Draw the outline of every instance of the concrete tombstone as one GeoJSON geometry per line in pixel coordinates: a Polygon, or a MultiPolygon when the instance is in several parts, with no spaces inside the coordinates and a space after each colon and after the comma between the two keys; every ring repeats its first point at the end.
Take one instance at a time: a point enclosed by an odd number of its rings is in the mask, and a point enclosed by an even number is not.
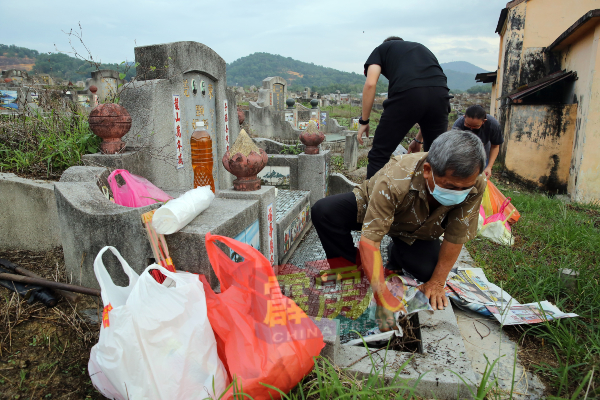
{"type": "Polygon", "coordinates": [[[91,72],[92,78],[86,80],[86,88],[90,96],[92,93],[89,89],[92,85],[96,86],[97,90],[96,94],[100,103],[104,103],[108,101],[112,101],[122,89],[125,80],[119,79],[119,71],[109,70],[100,70],[91,72]]]}
{"type": "Polygon", "coordinates": [[[270,77],[266,78],[262,81],[263,89],[269,90],[269,102],[265,105],[270,105],[274,107],[277,111],[283,111],[285,108],[285,102],[287,98],[287,82],[283,78],[276,76],[278,77],[270,77]]]}
{"type": "Polygon", "coordinates": [[[216,190],[228,188],[232,185],[233,176],[225,170],[220,161],[239,131],[238,124],[229,121],[237,121],[237,111],[235,105],[235,92],[226,88],[226,63],[220,56],[206,45],[197,42],[186,41],[138,47],[134,48],[138,64],[136,80],[123,90],[120,103],[128,110],[133,120],[132,128],[123,139],[129,148],[146,149],[148,161],[138,172],[160,188],[190,190],[193,186],[193,176],[190,141],[196,122],[204,121],[204,127],[211,134],[213,150],[213,174],[216,190]]]}

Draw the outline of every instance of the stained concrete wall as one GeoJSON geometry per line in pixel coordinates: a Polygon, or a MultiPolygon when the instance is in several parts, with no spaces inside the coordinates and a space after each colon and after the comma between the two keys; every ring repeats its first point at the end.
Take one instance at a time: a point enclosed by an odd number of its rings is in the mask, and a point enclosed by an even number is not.
{"type": "Polygon", "coordinates": [[[581,164],[577,172],[574,199],[582,202],[598,201],[600,198],[600,160],[598,156],[598,150],[600,147],[600,82],[600,25],[596,25],[594,35],[594,48],[592,48],[592,62],[594,66],[591,70],[593,74],[590,80],[590,84],[586,92],[591,101],[585,118],[586,122],[585,135],[583,139],[584,146],[581,151],[581,164]]]}
{"type": "Polygon", "coordinates": [[[0,249],[4,250],[15,249],[35,251],[41,251],[48,250],[61,245],[56,202],[54,194],[54,182],[21,178],[11,173],[0,173],[0,228],[0,249]]]}
{"type": "MultiPolygon", "coordinates": [[[[596,123],[600,118],[600,76],[594,72],[600,68],[599,42],[600,38],[600,24],[592,22],[583,26],[550,53],[543,51],[588,11],[600,8],[600,0],[583,0],[575,2],[568,2],[560,0],[531,0],[518,3],[514,2],[508,4],[509,11],[505,24],[500,33],[499,65],[497,82],[492,93],[491,113],[499,120],[505,131],[505,138],[511,135],[508,130],[513,129],[514,123],[508,119],[508,115],[518,115],[520,111],[511,111],[515,106],[508,106],[497,99],[526,84],[553,72],[564,70],[576,72],[578,79],[574,82],[572,92],[565,93],[564,104],[578,103],[569,173],[567,181],[568,189],[572,200],[586,202],[600,199],[600,163],[596,154],[596,150],[600,144],[600,126],[596,123]]],[[[505,140],[499,159],[506,164],[510,163],[508,159],[510,150],[511,140],[505,140]]],[[[566,159],[560,159],[561,168],[565,168],[566,159]]],[[[566,149],[561,149],[566,158],[566,149]]]]}
{"type": "Polygon", "coordinates": [[[600,8],[600,0],[578,0],[574,1],[554,0],[535,0],[522,3],[527,8],[527,19],[525,27],[524,49],[532,47],[545,47],[550,45],[554,40],[587,12],[591,10],[600,8]]]}
{"type": "Polygon", "coordinates": [[[544,105],[513,105],[510,109],[508,130],[505,134],[507,144],[506,149],[505,166],[509,173],[528,184],[554,193],[567,191],[571,156],[576,122],[577,104],[548,106],[544,105]]]}
{"type": "Polygon", "coordinates": [[[561,68],[569,70],[577,71],[578,78],[574,85],[574,91],[571,95],[578,104],[577,123],[575,134],[568,191],[571,195],[572,200],[585,202],[600,198],[600,165],[597,150],[600,144],[600,131],[598,109],[600,105],[600,75],[596,72],[600,67],[599,52],[600,48],[600,23],[596,26],[580,34],[578,40],[562,49],[561,68]]]}

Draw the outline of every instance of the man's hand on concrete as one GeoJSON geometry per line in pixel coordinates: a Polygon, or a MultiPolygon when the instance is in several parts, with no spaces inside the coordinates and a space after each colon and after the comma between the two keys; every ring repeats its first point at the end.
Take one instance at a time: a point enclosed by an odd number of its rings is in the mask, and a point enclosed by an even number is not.
{"type": "Polygon", "coordinates": [[[360,145],[363,145],[363,141],[362,136],[366,131],[366,136],[368,139],[369,135],[369,126],[368,124],[366,125],[360,125],[358,131],[357,138],[360,145]]]}
{"type": "Polygon", "coordinates": [[[408,153],[417,153],[421,151],[422,145],[414,140],[413,140],[408,147],[408,153]]]}
{"type": "Polygon", "coordinates": [[[434,310],[441,310],[448,305],[448,300],[444,289],[445,285],[444,283],[438,281],[430,280],[417,288],[422,291],[429,300],[431,305],[434,310]]]}
{"type": "Polygon", "coordinates": [[[484,169],[484,171],[485,177],[489,179],[492,173],[492,167],[491,165],[487,165],[489,166],[484,169]]]}

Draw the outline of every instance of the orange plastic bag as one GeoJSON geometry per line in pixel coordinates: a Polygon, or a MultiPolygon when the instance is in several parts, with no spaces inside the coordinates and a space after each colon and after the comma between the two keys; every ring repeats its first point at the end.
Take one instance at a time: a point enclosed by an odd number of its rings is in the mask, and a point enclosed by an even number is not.
{"type": "MultiPolygon", "coordinates": [[[[257,400],[280,399],[279,393],[261,384],[268,384],[288,393],[314,367],[314,359],[324,346],[323,337],[319,329],[294,301],[282,295],[275,275],[269,262],[259,251],[248,245],[230,238],[207,233],[205,241],[210,262],[221,285],[221,294],[214,293],[204,276],[200,276],[207,299],[208,317],[216,337],[218,353],[228,372],[230,380],[235,377],[241,392],[257,400]],[[216,245],[217,240],[226,245],[244,259],[237,264],[216,245]]],[[[233,398],[231,388],[225,398],[233,398]]]]}
{"type": "Polygon", "coordinates": [[[488,179],[486,189],[482,201],[482,205],[485,210],[486,216],[490,216],[502,212],[505,217],[509,217],[508,222],[511,226],[518,221],[520,217],[519,213],[511,202],[501,211],[502,206],[506,199],[506,198],[494,184],[488,179]]]}

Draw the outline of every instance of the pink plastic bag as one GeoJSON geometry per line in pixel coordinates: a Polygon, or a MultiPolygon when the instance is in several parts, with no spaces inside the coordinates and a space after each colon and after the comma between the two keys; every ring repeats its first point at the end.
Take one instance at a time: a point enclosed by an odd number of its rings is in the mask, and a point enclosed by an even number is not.
{"type": "Polygon", "coordinates": [[[500,207],[498,213],[494,214],[489,217],[485,218],[484,225],[486,225],[492,222],[499,221],[504,221],[505,228],[510,232],[511,230],[510,225],[507,220],[513,215],[514,211],[507,217],[504,212],[506,208],[507,208],[511,201],[511,197],[507,197],[504,201],[500,207]]]}
{"type": "Polygon", "coordinates": [[[110,174],[107,179],[116,204],[128,207],[140,207],[160,202],[165,202],[173,198],[171,197],[144,178],[130,173],[126,170],[122,169],[117,169],[110,174]],[[120,175],[126,184],[119,186],[116,180],[116,175],[120,175]]]}

